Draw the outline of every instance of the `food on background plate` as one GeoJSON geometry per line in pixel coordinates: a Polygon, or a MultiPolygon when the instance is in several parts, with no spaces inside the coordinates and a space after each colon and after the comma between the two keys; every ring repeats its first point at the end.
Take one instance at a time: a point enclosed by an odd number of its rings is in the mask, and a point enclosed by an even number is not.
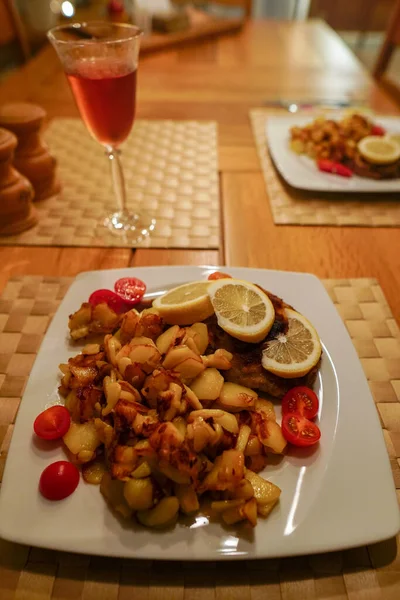
{"type": "Polygon", "coordinates": [[[377,179],[391,179],[400,177],[400,145],[396,136],[390,137],[382,127],[374,122],[367,116],[353,113],[338,120],[323,117],[319,117],[303,127],[295,126],[290,129],[290,149],[298,154],[305,154],[316,161],[318,168],[322,171],[348,177],[353,173],[362,177],[377,179]]]}
{"type": "Polygon", "coordinates": [[[376,136],[367,136],[358,142],[358,149],[364,159],[376,165],[385,165],[397,162],[400,158],[400,145],[396,140],[384,137],[376,136]]]}
{"type": "Polygon", "coordinates": [[[317,159],[317,166],[319,170],[325,172],[339,175],[343,177],[352,177],[353,171],[344,165],[338,162],[333,161],[329,159],[317,159]]]}
{"type": "MultiPolygon", "coordinates": [[[[155,300],[152,307],[139,311],[134,308],[120,314],[113,310],[114,299],[94,305],[86,302],[69,320],[72,340],[87,337],[93,332],[106,333],[100,343],[88,340],[81,353],[60,366],[62,376],[60,390],[72,422],[62,438],[72,465],[80,465],[85,482],[100,485],[100,490],[110,507],[127,519],[133,516],[144,526],[158,528],[174,525],[180,513],[194,516],[207,498],[213,514],[229,525],[244,521],[255,527],[258,516],[267,517],[279,499],[281,489],[258,474],[268,463],[268,455],[284,453],[288,440],[295,445],[309,445],[319,440],[318,427],[306,418],[318,411],[318,402],[304,386],[314,384],[321,353],[321,345],[316,331],[306,319],[277,297],[254,284],[219,273],[208,281],[194,282],[170,290],[155,300]],[[289,403],[291,420],[284,430],[277,422],[273,402],[258,392],[263,390],[278,399],[296,385],[303,385],[289,403]]],[[[51,485],[60,476],[55,466],[55,473],[39,488],[46,497],[58,499],[51,485]]]]}

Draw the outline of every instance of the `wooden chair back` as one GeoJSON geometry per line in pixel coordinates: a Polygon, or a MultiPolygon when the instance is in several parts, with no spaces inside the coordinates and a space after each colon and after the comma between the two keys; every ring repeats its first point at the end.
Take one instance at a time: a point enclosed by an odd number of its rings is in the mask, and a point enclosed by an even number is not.
{"type": "MultiPolygon", "coordinates": [[[[191,2],[191,4],[202,6],[201,5],[209,4],[222,5],[234,7],[239,7],[243,8],[246,18],[250,18],[252,13],[253,0],[213,0],[210,2],[206,2],[203,0],[196,0],[191,2]]],[[[187,3],[188,0],[173,0],[173,4],[182,4],[187,3]]]]}
{"type": "Polygon", "coordinates": [[[244,9],[244,13],[247,18],[250,18],[252,13],[252,0],[215,0],[215,4],[230,6],[236,7],[240,7],[244,9]]]}
{"type": "Polygon", "coordinates": [[[381,79],[387,69],[396,46],[400,46],[400,0],[397,0],[388,24],[384,40],[377,60],[374,67],[373,72],[374,76],[378,79],[381,79]]]}
{"type": "Polygon", "coordinates": [[[0,0],[0,48],[9,44],[17,40],[24,59],[27,60],[30,55],[30,49],[28,39],[22,22],[13,0],[0,0]]]}

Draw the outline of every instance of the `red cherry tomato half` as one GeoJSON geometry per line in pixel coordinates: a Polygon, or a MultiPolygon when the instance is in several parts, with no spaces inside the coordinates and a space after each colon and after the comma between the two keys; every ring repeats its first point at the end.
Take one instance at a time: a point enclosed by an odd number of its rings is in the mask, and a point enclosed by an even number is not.
{"type": "Polygon", "coordinates": [[[69,429],[71,420],[69,411],[63,406],[56,405],[49,408],[44,411],[37,416],[34,422],[34,430],[37,436],[45,440],[55,440],[64,436],[69,429]]]}
{"type": "Polygon", "coordinates": [[[212,280],[225,279],[232,278],[231,276],[227,274],[222,272],[217,271],[212,273],[208,276],[208,280],[212,280]]]}
{"type": "Polygon", "coordinates": [[[344,177],[352,177],[352,170],[338,162],[333,161],[328,159],[319,159],[317,162],[318,169],[321,171],[330,173],[338,175],[344,177]]]}
{"type": "Polygon", "coordinates": [[[282,400],[282,414],[295,413],[308,419],[312,419],[317,415],[319,407],[319,401],[317,395],[309,388],[305,386],[300,386],[293,388],[286,393],[282,400]]]}
{"type": "Polygon", "coordinates": [[[100,289],[93,292],[89,298],[89,302],[93,307],[99,304],[105,302],[115,313],[120,314],[128,311],[128,306],[120,296],[114,292],[110,290],[106,289],[100,289]]]}
{"type": "Polygon", "coordinates": [[[380,136],[384,136],[386,133],[386,131],[382,126],[378,125],[373,125],[372,129],[371,130],[371,135],[380,136]]]}
{"type": "Polygon", "coordinates": [[[78,485],[80,477],[79,471],[75,465],[67,461],[57,461],[45,468],[41,475],[39,483],[39,490],[44,497],[50,500],[61,500],[67,497],[73,493],[78,485]]]}
{"type": "Polygon", "coordinates": [[[290,443],[296,446],[305,447],[310,446],[318,442],[321,436],[321,433],[317,425],[313,422],[297,414],[289,413],[284,415],[282,421],[282,432],[285,439],[290,443]]]}
{"type": "Polygon", "coordinates": [[[122,278],[117,281],[114,286],[115,291],[123,300],[128,305],[132,306],[138,303],[146,292],[146,286],[144,282],[137,278],[131,277],[125,277],[127,278],[122,278]]]}

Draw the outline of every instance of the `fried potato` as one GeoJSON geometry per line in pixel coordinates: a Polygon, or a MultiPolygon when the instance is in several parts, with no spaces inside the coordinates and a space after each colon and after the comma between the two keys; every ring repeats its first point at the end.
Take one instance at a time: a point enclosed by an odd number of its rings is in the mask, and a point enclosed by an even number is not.
{"type": "Polygon", "coordinates": [[[148,476],[147,478],[141,478],[137,479],[133,478],[125,482],[123,490],[124,497],[130,508],[135,511],[141,511],[149,509],[153,506],[154,500],[154,487],[151,480],[148,476]]]}
{"type": "Polygon", "coordinates": [[[177,498],[173,496],[162,498],[158,504],[152,509],[145,511],[138,511],[136,514],[138,521],[144,526],[152,528],[161,528],[168,527],[176,521],[179,509],[179,502],[177,498]]]}
{"type": "Polygon", "coordinates": [[[245,474],[245,478],[250,482],[253,488],[254,492],[254,496],[256,500],[258,505],[265,505],[278,500],[281,493],[280,488],[274,484],[266,480],[260,476],[248,469],[247,469],[245,474]]]}
{"type": "Polygon", "coordinates": [[[275,500],[267,504],[262,505],[258,504],[257,507],[257,513],[262,517],[266,518],[271,512],[274,507],[277,503],[278,499],[275,500]]]}
{"type": "Polygon", "coordinates": [[[200,401],[210,401],[217,400],[221,393],[224,383],[224,379],[218,370],[214,368],[207,368],[202,372],[191,382],[190,387],[200,401]]]}
{"type": "Polygon", "coordinates": [[[198,497],[192,485],[190,484],[182,484],[176,483],[174,486],[174,492],[179,501],[180,509],[183,513],[189,515],[197,512],[200,507],[198,497]]]}
{"type": "Polygon", "coordinates": [[[132,510],[129,506],[124,496],[124,484],[121,480],[112,479],[110,473],[106,472],[103,477],[100,486],[100,491],[111,508],[127,519],[132,516],[132,510]]]}
{"type": "Polygon", "coordinates": [[[222,519],[226,524],[231,525],[247,519],[253,528],[257,523],[257,504],[254,498],[243,504],[236,507],[229,508],[222,513],[222,519]]]}
{"type": "Polygon", "coordinates": [[[223,408],[230,411],[252,410],[255,406],[257,397],[257,393],[251,389],[235,383],[225,382],[223,385],[219,398],[218,404],[223,408]]]}
{"type": "Polygon", "coordinates": [[[76,458],[77,462],[83,463],[90,462],[95,457],[95,451],[101,442],[97,429],[93,421],[89,421],[81,424],[72,422],[68,431],[63,437],[63,440],[68,449],[76,458]]]}
{"type": "Polygon", "coordinates": [[[132,477],[138,479],[147,477],[151,475],[151,468],[148,462],[144,460],[132,473],[132,477]]]}
{"type": "Polygon", "coordinates": [[[101,484],[103,477],[106,472],[106,466],[104,460],[99,459],[89,463],[85,463],[82,468],[82,474],[83,478],[86,482],[90,484],[97,485],[101,484]]]}
{"type": "Polygon", "coordinates": [[[180,328],[177,324],[170,327],[157,338],[156,343],[157,349],[159,350],[160,354],[165,355],[173,346],[179,332],[180,328]]]}
{"type": "Polygon", "coordinates": [[[244,453],[248,443],[250,434],[251,434],[251,428],[247,425],[241,425],[239,431],[238,437],[236,443],[236,450],[237,450],[244,453]]]}

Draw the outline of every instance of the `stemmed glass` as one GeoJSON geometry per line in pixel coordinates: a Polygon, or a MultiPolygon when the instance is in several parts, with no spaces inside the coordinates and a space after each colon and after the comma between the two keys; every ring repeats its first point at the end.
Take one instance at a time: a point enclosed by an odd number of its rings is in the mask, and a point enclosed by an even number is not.
{"type": "Polygon", "coordinates": [[[155,219],[145,214],[127,210],[126,191],[119,147],[129,134],[135,119],[137,71],[141,30],[132,25],[119,23],[95,22],[69,24],[57,27],[48,32],[48,37],[55,49],[61,61],[82,118],[91,135],[104,146],[110,163],[114,190],[118,203],[119,209],[106,217],[104,224],[112,233],[127,236],[130,243],[140,242],[154,230],[155,219]]]}

